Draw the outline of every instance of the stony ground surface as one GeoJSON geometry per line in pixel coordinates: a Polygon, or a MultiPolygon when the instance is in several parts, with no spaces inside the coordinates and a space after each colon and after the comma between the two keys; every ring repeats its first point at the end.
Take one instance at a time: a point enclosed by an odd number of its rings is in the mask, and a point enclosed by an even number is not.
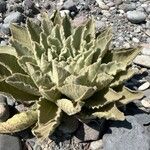
{"type": "MultiPolygon", "coordinates": [[[[88,124],[80,125],[80,132],[76,132],[73,137],[69,134],[55,133],[52,138],[40,144],[39,144],[31,134],[29,130],[13,135],[6,135],[0,134],[0,150],[76,150],[140,150],[150,150],[150,78],[150,0],[77,0],[39,0],[0,0],[0,45],[4,45],[8,44],[8,37],[10,36],[10,32],[9,28],[11,23],[24,24],[27,17],[33,18],[38,24],[40,17],[39,12],[47,11],[50,13],[56,8],[60,10],[62,15],[65,13],[69,14],[73,19],[74,24],[78,25],[85,21],[89,16],[93,15],[96,20],[96,27],[100,30],[107,26],[112,26],[114,36],[111,47],[114,48],[125,47],[127,48],[134,45],[142,45],[143,49],[141,53],[134,61],[134,65],[140,69],[141,74],[134,77],[129,81],[126,84],[129,88],[142,91],[144,92],[145,96],[142,100],[138,100],[124,108],[127,118],[125,122],[116,122],[110,121],[104,124],[104,123],[96,124],[99,126],[94,127],[88,124]],[[80,143],[81,139],[87,140],[91,137],[96,141],[90,142],[80,143]],[[101,129],[105,129],[103,132],[102,134],[101,129]],[[97,141],[100,136],[102,138],[97,141]],[[80,133],[85,133],[84,136],[80,133]]],[[[6,98],[0,95],[0,121],[5,121],[15,113],[25,109],[24,105],[15,102],[10,98],[6,98]]]]}

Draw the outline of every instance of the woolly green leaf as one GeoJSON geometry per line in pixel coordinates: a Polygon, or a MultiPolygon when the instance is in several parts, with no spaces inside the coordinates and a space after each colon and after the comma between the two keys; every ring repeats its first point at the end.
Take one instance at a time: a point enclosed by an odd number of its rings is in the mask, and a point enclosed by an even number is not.
{"type": "Polygon", "coordinates": [[[26,63],[31,63],[36,65],[36,62],[34,58],[29,56],[23,56],[19,58],[18,59],[18,63],[25,72],[28,73],[28,69],[26,65],[26,63]]]}
{"type": "Polygon", "coordinates": [[[72,34],[73,38],[72,44],[73,46],[76,50],[76,55],[80,49],[81,45],[83,41],[84,34],[85,30],[85,27],[84,26],[81,26],[77,27],[74,31],[73,36],[72,34]]]}
{"type": "Polygon", "coordinates": [[[80,85],[72,84],[67,84],[61,87],[58,87],[58,89],[61,93],[65,95],[71,99],[75,101],[79,101],[84,100],[88,98],[94,94],[97,89],[98,88],[93,87],[89,87],[80,85]]]}
{"type": "Polygon", "coordinates": [[[114,104],[108,104],[110,105],[106,105],[105,107],[100,108],[91,114],[91,116],[101,118],[99,119],[104,118],[106,118],[108,120],[109,119],[114,120],[118,120],[122,121],[126,119],[125,118],[124,114],[120,111],[118,109],[116,105],[114,104]]]}
{"type": "Polygon", "coordinates": [[[12,39],[18,41],[23,47],[27,47],[28,49],[32,49],[32,46],[31,41],[29,37],[29,35],[26,28],[25,27],[21,27],[21,26],[15,24],[11,24],[10,28],[12,36],[12,39]]]}
{"type": "Polygon", "coordinates": [[[4,80],[6,80],[4,79],[11,75],[10,71],[4,66],[1,64],[0,65],[0,82],[4,80]]]}
{"type": "Polygon", "coordinates": [[[126,65],[126,66],[130,65],[135,57],[140,53],[141,49],[141,47],[137,47],[137,48],[120,49],[112,51],[113,52],[106,53],[105,57],[103,58],[103,62],[108,62],[115,61],[120,62],[126,65]]]}
{"type": "Polygon", "coordinates": [[[108,104],[119,100],[123,97],[122,94],[116,92],[112,89],[103,89],[105,90],[101,90],[97,92],[91,97],[86,101],[85,106],[89,107],[90,108],[95,109],[95,108],[97,109],[104,106],[108,104]]]}
{"type": "Polygon", "coordinates": [[[15,72],[21,73],[25,73],[19,65],[15,56],[7,54],[1,53],[0,54],[0,64],[1,64],[7,68],[11,73],[17,73],[15,72]]]}
{"type": "Polygon", "coordinates": [[[49,46],[47,42],[47,35],[45,33],[41,32],[40,35],[40,45],[41,45],[44,50],[45,48],[45,51],[47,51],[49,47],[49,46]]]}
{"type": "Polygon", "coordinates": [[[39,96],[40,94],[37,87],[36,86],[33,81],[29,76],[17,73],[14,74],[6,79],[6,82],[11,85],[19,89],[20,90],[27,92],[27,93],[39,96]]]}
{"type": "Polygon", "coordinates": [[[57,126],[58,126],[61,118],[61,113],[62,113],[60,109],[53,103],[43,98],[42,97],[38,103],[38,123],[36,127],[32,130],[35,136],[39,138],[41,140],[43,140],[49,136],[49,134],[52,134],[57,126]]]}
{"type": "Polygon", "coordinates": [[[24,130],[28,128],[32,125],[36,123],[37,119],[37,112],[32,110],[28,110],[30,111],[22,112],[19,114],[14,115],[13,117],[9,119],[5,122],[0,123],[0,133],[13,133],[18,132],[24,130]]]}
{"type": "Polygon", "coordinates": [[[125,81],[133,77],[136,72],[134,69],[129,69],[126,71],[124,71],[117,74],[112,82],[110,86],[113,87],[117,86],[121,84],[125,81]]]}
{"type": "Polygon", "coordinates": [[[17,41],[16,40],[12,40],[10,41],[12,46],[15,48],[17,55],[17,57],[26,56],[33,56],[33,54],[32,50],[27,48],[28,47],[23,47],[23,44],[21,44],[17,41]]]}
{"type": "Polygon", "coordinates": [[[40,41],[40,34],[42,31],[39,25],[38,25],[32,21],[28,19],[27,18],[26,26],[29,36],[27,40],[29,41],[30,38],[31,40],[39,43],[40,41]]]}
{"type": "Polygon", "coordinates": [[[125,105],[135,100],[137,100],[143,98],[144,94],[141,92],[134,91],[127,88],[128,87],[123,87],[120,92],[117,93],[124,95],[123,96],[123,97],[118,103],[118,105],[125,105]]]}
{"type": "Polygon", "coordinates": [[[87,20],[86,26],[86,30],[84,35],[84,39],[85,38],[87,42],[89,42],[93,39],[95,38],[95,28],[96,30],[95,23],[93,16],[88,22],[87,20]]]}
{"type": "Polygon", "coordinates": [[[26,101],[37,100],[38,98],[39,97],[32,94],[27,93],[22,91],[18,88],[16,88],[10,85],[4,81],[1,81],[0,84],[0,92],[5,93],[5,95],[8,95],[6,94],[11,95],[17,100],[22,101],[26,101]]]}
{"type": "Polygon", "coordinates": [[[66,39],[70,36],[72,32],[72,28],[70,20],[68,16],[66,14],[62,21],[63,28],[64,30],[64,34],[66,39]]]}
{"type": "Polygon", "coordinates": [[[34,53],[35,59],[39,67],[40,67],[40,62],[42,54],[45,52],[45,48],[44,50],[41,45],[39,43],[35,42],[34,43],[34,47],[33,50],[34,48],[34,53]]]}
{"type": "Polygon", "coordinates": [[[43,87],[39,87],[39,91],[43,97],[44,97],[50,101],[55,102],[56,102],[56,100],[61,98],[61,93],[57,90],[56,86],[55,88],[52,82],[51,87],[50,89],[47,89],[43,87]]]}
{"type": "Polygon", "coordinates": [[[70,116],[71,115],[73,115],[81,111],[81,109],[84,104],[85,103],[80,101],[76,103],[74,103],[70,100],[68,99],[59,99],[59,101],[58,99],[56,103],[59,108],[63,110],[66,114],[70,116]]]}
{"type": "Polygon", "coordinates": [[[52,68],[53,68],[52,71],[52,78],[51,78],[53,82],[57,85],[61,85],[66,78],[67,77],[71,74],[70,73],[66,71],[66,70],[59,66],[54,62],[53,61],[52,68]]]}
{"type": "Polygon", "coordinates": [[[118,72],[123,71],[127,70],[126,69],[126,67],[123,63],[111,62],[107,64],[101,64],[100,69],[100,71],[102,71],[110,75],[111,75],[115,76],[118,72]]]}
{"type": "Polygon", "coordinates": [[[45,33],[43,34],[49,35],[50,34],[53,27],[53,24],[49,17],[47,13],[43,13],[42,15],[42,19],[43,19],[41,24],[43,32],[45,33]]]}
{"type": "Polygon", "coordinates": [[[17,57],[17,54],[15,48],[10,46],[0,46],[0,54],[7,54],[17,57]]]}

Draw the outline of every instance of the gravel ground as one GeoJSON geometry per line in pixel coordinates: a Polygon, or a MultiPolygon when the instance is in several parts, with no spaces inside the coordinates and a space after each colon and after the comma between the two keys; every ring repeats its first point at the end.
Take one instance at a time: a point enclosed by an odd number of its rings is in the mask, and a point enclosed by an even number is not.
{"type": "MultiPolygon", "coordinates": [[[[82,24],[91,14],[96,20],[96,29],[101,30],[107,26],[112,26],[113,34],[114,35],[111,47],[114,48],[125,47],[127,48],[136,45],[143,45],[144,47],[140,55],[134,60],[135,66],[141,70],[141,75],[136,76],[126,83],[128,87],[132,88],[132,89],[144,91],[145,98],[140,101],[133,103],[131,110],[125,110],[127,117],[127,122],[108,122],[109,128],[104,127],[108,132],[98,142],[99,130],[88,129],[88,126],[84,125],[84,129],[91,131],[85,136],[88,137],[93,136],[96,140],[95,142],[79,143],[79,138],[71,135],[59,135],[57,140],[53,136],[53,140],[48,140],[41,144],[38,143],[29,131],[25,131],[12,136],[12,135],[0,135],[0,150],[74,150],[121,150],[150,150],[150,127],[149,123],[150,117],[149,112],[150,114],[150,1],[148,0],[77,0],[13,0],[0,0],[0,45],[2,46],[8,44],[8,38],[11,34],[9,28],[11,23],[24,24],[27,17],[33,18],[38,24],[40,19],[40,12],[46,11],[50,14],[56,8],[60,10],[62,15],[66,13],[71,16],[75,25],[82,24]],[[68,140],[59,141],[62,137],[68,140]],[[130,111],[134,108],[135,111],[130,111]],[[128,142],[128,147],[125,146],[128,142]],[[117,123],[117,127],[115,127],[117,123]],[[129,136],[129,138],[125,137],[129,136]]],[[[4,97],[0,97],[0,120],[5,121],[13,111],[14,105],[18,112],[25,109],[23,105],[16,103],[10,98],[5,99],[4,97]]]]}

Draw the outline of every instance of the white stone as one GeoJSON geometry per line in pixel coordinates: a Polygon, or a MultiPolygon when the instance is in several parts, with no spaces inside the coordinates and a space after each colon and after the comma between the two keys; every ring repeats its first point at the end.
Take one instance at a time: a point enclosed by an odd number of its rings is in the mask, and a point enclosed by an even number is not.
{"type": "Polygon", "coordinates": [[[138,43],[139,43],[139,39],[138,39],[134,37],[132,40],[133,42],[138,43]]]}
{"type": "Polygon", "coordinates": [[[61,10],[60,13],[61,17],[65,17],[65,15],[68,15],[70,11],[68,10],[61,10]]]}
{"type": "Polygon", "coordinates": [[[143,55],[149,55],[150,57],[150,48],[148,48],[144,47],[141,52],[143,55]]]}
{"type": "Polygon", "coordinates": [[[102,143],[103,145],[102,140],[98,140],[98,141],[91,142],[89,149],[92,150],[101,150],[102,148],[102,143]]]}
{"type": "Polygon", "coordinates": [[[150,87],[150,83],[148,81],[144,83],[140,86],[139,86],[138,90],[141,91],[143,91],[149,88],[150,87]]]}
{"type": "Polygon", "coordinates": [[[150,56],[144,55],[138,55],[133,61],[134,63],[145,67],[150,68],[150,56]]]}
{"type": "Polygon", "coordinates": [[[96,0],[96,1],[101,9],[106,10],[110,9],[109,8],[109,6],[108,6],[103,2],[100,0],[96,0]]]}
{"type": "Polygon", "coordinates": [[[143,99],[141,102],[142,105],[146,108],[150,108],[150,100],[143,99]]]}

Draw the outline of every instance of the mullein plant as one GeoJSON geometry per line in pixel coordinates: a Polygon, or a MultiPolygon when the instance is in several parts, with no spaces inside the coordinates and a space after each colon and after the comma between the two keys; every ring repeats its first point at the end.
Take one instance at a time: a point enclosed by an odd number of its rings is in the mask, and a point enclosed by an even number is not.
{"type": "Polygon", "coordinates": [[[14,133],[25,129],[31,126],[33,134],[39,139],[43,140],[55,131],[56,127],[60,125],[64,115],[86,119],[102,118],[116,120],[124,120],[125,118],[124,114],[118,108],[125,105],[133,100],[142,98],[143,94],[129,89],[123,85],[124,81],[129,80],[137,71],[131,68],[132,61],[140,51],[140,47],[134,48],[114,50],[109,51],[109,47],[112,37],[111,28],[107,28],[102,32],[96,34],[95,27],[95,23],[93,18],[89,19],[86,23],[78,27],[72,26],[70,19],[67,15],[65,17],[61,17],[59,12],[56,11],[49,17],[46,12],[42,14],[42,20],[40,26],[28,18],[25,26],[21,26],[14,24],[11,25],[11,29],[10,46],[0,46],[0,90],[2,94],[11,95],[16,101],[25,102],[33,101],[34,103],[33,107],[29,107],[27,111],[15,115],[6,121],[0,123],[0,133],[14,133]]]}

